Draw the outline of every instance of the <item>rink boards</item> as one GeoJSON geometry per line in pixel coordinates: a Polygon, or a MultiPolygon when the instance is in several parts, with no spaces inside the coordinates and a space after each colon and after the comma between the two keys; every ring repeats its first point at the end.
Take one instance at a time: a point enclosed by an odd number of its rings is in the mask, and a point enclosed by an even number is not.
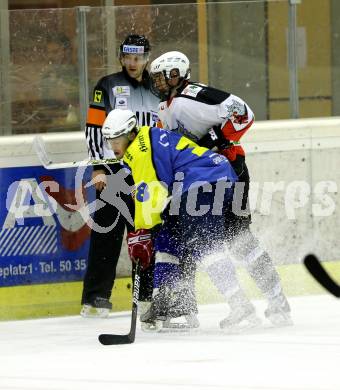
{"type": "MultiPolygon", "coordinates": [[[[89,238],[89,231],[85,209],[94,199],[94,188],[86,188],[85,183],[90,179],[91,167],[80,171],[75,169],[47,170],[41,166],[32,148],[32,136],[1,137],[0,166],[1,189],[0,194],[0,300],[1,308],[0,319],[21,318],[71,314],[78,313],[80,306],[81,284],[86,266],[89,238]]],[[[332,274],[339,275],[338,222],[340,217],[338,187],[340,183],[339,159],[340,137],[340,120],[336,118],[258,122],[244,141],[252,181],[251,198],[253,221],[252,228],[277,265],[287,292],[296,295],[320,292],[317,285],[310,279],[299,262],[307,252],[314,252],[329,265],[332,274]]],[[[86,158],[86,147],[82,132],[43,135],[54,162],[74,161],[86,158]]],[[[113,294],[114,310],[128,309],[130,303],[131,282],[129,277],[131,266],[124,246],[118,268],[118,278],[113,294]]],[[[199,302],[214,302],[220,298],[204,274],[200,274],[198,280],[199,302]]],[[[242,270],[242,281],[247,285],[249,293],[256,296],[256,290],[242,270]]]]}
{"type": "MultiPolygon", "coordinates": [[[[64,315],[71,315],[78,314],[80,309],[80,300],[82,289],[82,282],[70,282],[68,283],[56,283],[27,286],[7,287],[1,288],[0,293],[1,311],[0,320],[34,318],[64,315]]],[[[294,296],[318,294],[326,293],[324,289],[310,276],[302,264],[278,265],[278,271],[280,275],[285,292],[290,296],[294,296]]],[[[131,310],[131,277],[117,278],[112,294],[113,311],[131,310]]],[[[209,278],[205,273],[199,272],[196,279],[197,297],[200,304],[223,302],[223,298],[214,287],[209,278]]],[[[237,269],[241,283],[250,297],[257,298],[261,298],[261,294],[243,268],[237,269]]],[[[330,275],[340,284],[340,262],[324,262],[326,268],[330,275]]]]}

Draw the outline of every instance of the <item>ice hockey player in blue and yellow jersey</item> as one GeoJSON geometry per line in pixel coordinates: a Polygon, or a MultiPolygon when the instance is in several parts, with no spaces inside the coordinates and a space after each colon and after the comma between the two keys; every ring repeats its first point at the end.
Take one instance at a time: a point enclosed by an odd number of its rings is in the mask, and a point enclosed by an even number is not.
{"type": "MultiPolygon", "coordinates": [[[[148,266],[153,250],[155,254],[155,267],[152,303],[148,311],[141,316],[141,321],[149,325],[149,329],[159,330],[163,323],[171,319],[184,316],[189,327],[198,326],[196,302],[194,296],[194,278],[197,262],[202,263],[215,284],[221,289],[221,284],[227,300],[231,299],[235,294],[242,295],[244,302],[251,304],[239,285],[233,265],[225,255],[223,248],[226,232],[224,217],[226,209],[232,207],[233,189],[237,177],[227,158],[198,145],[184,136],[161,128],[144,126],[138,130],[136,116],[130,110],[112,110],[106,119],[102,129],[103,135],[118,159],[123,159],[130,169],[134,181],[135,217],[135,232],[128,233],[128,246],[130,257],[134,261],[138,258],[144,268],[148,266]],[[151,241],[150,228],[155,232],[151,241]]],[[[259,321],[255,315],[249,315],[249,321],[255,323],[259,321]]]]}

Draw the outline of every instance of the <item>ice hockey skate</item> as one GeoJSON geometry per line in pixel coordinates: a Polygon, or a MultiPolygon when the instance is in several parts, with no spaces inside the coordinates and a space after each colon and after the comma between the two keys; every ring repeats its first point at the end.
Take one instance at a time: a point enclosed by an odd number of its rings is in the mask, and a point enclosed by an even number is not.
{"type": "Polygon", "coordinates": [[[280,292],[280,294],[269,302],[268,308],[264,311],[265,316],[273,325],[277,327],[288,326],[293,325],[293,322],[291,318],[290,310],[290,306],[284,294],[280,292]]]}
{"type": "Polygon", "coordinates": [[[148,322],[142,321],[141,317],[142,318],[144,318],[144,315],[150,310],[151,306],[151,301],[139,301],[138,304],[138,311],[141,325],[141,329],[145,332],[152,332],[159,331],[162,327],[161,321],[155,322],[148,322]]]}
{"type": "Polygon", "coordinates": [[[261,320],[257,317],[256,312],[254,305],[250,302],[246,295],[240,290],[229,298],[228,302],[230,306],[230,312],[228,316],[219,323],[221,329],[227,332],[241,332],[245,330],[257,327],[261,324],[261,320]]]}
{"type": "Polygon", "coordinates": [[[84,304],[80,312],[80,315],[85,318],[107,318],[109,315],[110,310],[112,309],[112,305],[107,298],[97,297],[92,301],[84,304]]]}
{"type": "Polygon", "coordinates": [[[246,305],[242,306],[232,309],[229,315],[224,319],[220,323],[220,328],[228,332],[241,332],[245,330],[254,328],[260,326],[262,322],[259,317],[257,317],[254,306],[251,303],[246,305]]]}
{"type": "Polygon", "coordinates": [[[191,330],[199,328],[200,324],[196,313],[192,313],[178,317],[175,318],[169,317],[162,323],[162,329],[166,331],[167,330],[171,331],[172,329],[173,331],[180,330],[191,330]]]}
{"type": "Polygon", "coordinates": [[[185,288],[180,288],[172,289],[169,287],[162,287],[159,292],[154,298],[149,309],[143,314],[141,314],[140,318],[142,330],[152,332],[164,330],[187,330],[194,329],[199,327],[199,322],[197,316],[197,306],[194,294],[185,288]]]}

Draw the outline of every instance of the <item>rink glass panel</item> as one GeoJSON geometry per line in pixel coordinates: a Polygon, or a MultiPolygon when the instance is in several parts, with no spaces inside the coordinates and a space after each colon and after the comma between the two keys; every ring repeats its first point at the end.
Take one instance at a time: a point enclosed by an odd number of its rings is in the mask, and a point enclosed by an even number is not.
{"type": "MultiPolygon", "coordinates": [[[[2,71],[0,105],[1,109],[0,130],[2,134],[22,134],[44,132],[82,130],[86,117],[86,106],[95,83],[101,76],[120,70],[120,65],[117,58],[119,45],[124,37],[131,32],[142,33],[149,37],[152,45],[151,60],[167,50],[180,50],[187,54],[191,60],[192,80],[200,80],[243,97],[255,111],[257,120],[290,118],[291,114],[289,99],[288,32],[289,5],[286,0],[270,2],[208,2],[204,5],[198,4],[155,5],[127,7],[81,7],[65,9],[17,10],[2,12],[1,23],[4,39],[1,45],[2,71]]],[[[297,6],[297,52],[299,111],[300,117],[310,117],[339,115],[340,109],[339,67],[340,59],[338,21],[340,16],[340,3],[333,0],[307,0],[297,6]]]]}
{"type": "MultiPolygon", "coordinates": [[[[13,10],[8,13],[10,62],[7,66],[6,79],[8,96],[11,102],[11,122],[6,124],[3,133],[10,133],[6,125],[11,129],[11,134],[23,134],[53,131],[67,131],[79,129],[79,78],[77,64],[77,40],[74,9],[45,10],[13,10]]],[[[6,105],[6,101],[0,102],[6,105]]]]}

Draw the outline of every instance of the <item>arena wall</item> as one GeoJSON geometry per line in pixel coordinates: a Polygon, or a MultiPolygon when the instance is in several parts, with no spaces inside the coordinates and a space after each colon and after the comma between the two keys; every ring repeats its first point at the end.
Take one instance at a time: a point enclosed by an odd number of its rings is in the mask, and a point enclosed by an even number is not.
{"type": "MultiPolygon", "coordinates": [[[[1,210],[0,215],[0,285],[1,319],[36,317],[51,315],[76,314],[80,308],[81,281],[85,272],[89,237],[89,229],[86,223],[86,202],[91,203],[94,198],[93,189],[84,186],[90,176],[91,168],[83,169],[79,177],[75,169],[47,170],[42,167],[32,147],[33,135],[0,137],[1,210]]],[[[340,275],[338,262],[340,258],[338,242],[340,209],[339,204],[340,172],[339,168],[340,130],[340,117],[330,118],[257,122],[243,140],[252,181],[251,194],[251,204],[253,219],[252,228],[277,265],[287,291],[292,294],[322,292],[301,266],[302,257],[309,252],[316,253],[334,273],[340,275]]],[[[87,157],[86,146],[83,132],[42,134],[53,162],[79,161],[87,157]]],[[[130,277],[130,267],[125,244],[118,268],[119,278],[113,292],[114,310],[128,309],[131,286],[130,277]]],[[[219,299],[218,295],[211,287],[206,275],[200,273],[198,280],[199,300],[203,302],[219,299]]],[[[257,292],[245,272],[240,270],[242,279],[251,293],[256,296],[257,292]]]]}

